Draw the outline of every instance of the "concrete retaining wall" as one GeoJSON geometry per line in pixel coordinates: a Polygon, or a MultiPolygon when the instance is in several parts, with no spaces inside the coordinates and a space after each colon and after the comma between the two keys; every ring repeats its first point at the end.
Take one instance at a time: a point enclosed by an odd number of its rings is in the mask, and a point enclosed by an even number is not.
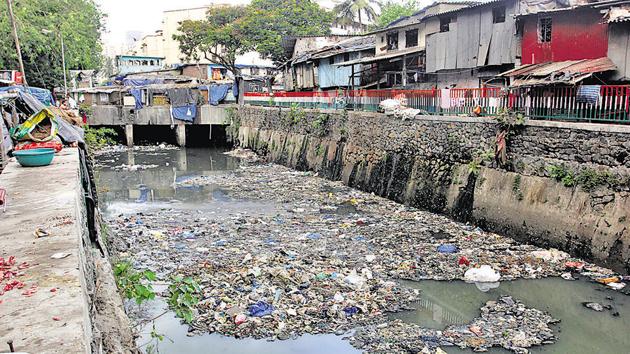
{"type": "Polygon", "coordinates": [[[67,148],[58,153],[50,166],[25,169],[12,160],[0,176],[0,187],[7,189],[7,213],[0,212],[0,257],[7,259],[13,255],[18,263],[25,262],[29,265],[20,271],[25,274],[15,279],[25,283],[24,288],[5,292],[0,298],[0,344],[6,349],[6,342],[12,340],[16,352],[43,353],[130,353],[134,346],[130,326],[113,280],[113,275],[107,259],[89,238],[87,212],[80,172],[80,161],[77,149],[67,148]],[[49,236],[37,238],[34,233],[38,227],[48,232],[49,236]],[[23,293],[28,289],[35,289],[30,295],[23,293]],[[55,254],[61,255],[52,259],[55,254]]]}
{"type": "Polygon", "coordinates": [[[340,180],[351,186],[431,211],[449,214],[462,221],[469,221],[520,240],[563,249],[575,255],[621,270],[630,271],[630,188],[628,180],[630,173],[630,127],[552,122],[529,122],[514,132],[508,143],[509,163],[501,168],[494,162],[486,161],[478,169],[470,162],[493,149],[498,126],[494,120],[485,118],[439,117],[421,117],[407,122],[376,113],[282,109],[245,106],[240,109],[235,124],[241,146],[251,148],[277,162],[302,170],[314,170],[331,179],[340,180]],[[552,167],[572,174],[574,180],[584,174],[585,184],[569,187],[571,181],[559,182],[551,174],[552,167]],[[615,176],[614,180],[603,178],[607,176],[615,176]]]}

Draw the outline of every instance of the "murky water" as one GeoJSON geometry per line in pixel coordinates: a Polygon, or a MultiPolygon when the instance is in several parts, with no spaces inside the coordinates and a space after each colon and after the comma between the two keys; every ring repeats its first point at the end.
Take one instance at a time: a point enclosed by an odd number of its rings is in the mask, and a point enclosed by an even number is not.
{"type": "MultiPolygon", "coordinates": [[[[269,202],[233,200],[217,185],[198,187],[184,187],[174,184],[196,176],[207,176],[235,169],[238,165],[238,160],[224,154],[225,150],[205,148],[171,150],[114,152],[96,157],[96,177],[99,190],[100,208],[106,217],[162,209],[192,210],[209,218],[214,218],[233,215],[246,211],[249,216],[260,214],[276,214],[282,212],[281,207],[269,202]],[[136,165],[138,168],[122,168],[123,165],[136,165]]],[[[216,334],[188,336],[188,326],[183,324],[171,311],[155,319],[155,332],[166,336],[158,345],[159,353],[164,354],[195,353],[222,353],[245,354],[272,353],[276,354],[303,353],[308,354],[329,353],[350,354],[361,353],[338,335],[305,335],[298,338],[282,341],[273,341],[249,339],[237,339],[216,334]]],[[[164,300],[159,298],[149,304],[143,317],[152,318],[164,312],[166,308],[164,300]]],[[[157,343],[151,339],[152,324],[142,329],[138,342],[145,350],[148,345],[157,343]]]]}
{"type": "MultiPolygon", "coordinates": [[[[567,281],[560,279],[545,279],[504,282],[497,288],[484,293],[474,285],[461,282],[404,282],[406,286],[422,289],[424,301],[417,305],[418,311],[396,314],[391,317],[433,328],[443,328],[450,324],[467,323],[479,314],[479,309],[487,300],[495,300],[501,295],[510,295],[529,306],[546,311],[563,322],[554,327],[558,338],[558,343],[532,349],[538,353],[630,353],[630,297],[586,281],[567,281]],[[581,302],[597,302],[612,306],[612,310],[597,312],[584,308],[581,302]],[[616,311],[620,316],[613,316],[616,311]]],[[[269,202],[232,200],[218,185],[199,187],[179,187],[174,183],[193,177],[221,173],[238,167],[238,160],[223,154],[224,150],[203,148],[170,150],[117,152],[97,157],[97,184],[99,188],[100,207],[106,216],[162,209],[192,210],[210,217],[230,216],[246,210],[250,214],[260,213],[265,214],[282,212],[282,207],[269,202]],[[122,165],[137,165],[130,170],[121,168],[122,165]]],[[[212,334],[188,337],[186,327],[170,312],[155,320],[156,331],[168,337],[159,344],[159,352],[164,354],[179,353],[275,353],[360,353],[338,335],[306,335],[292,340],[271,342],[266,340],[238,339],[212,334]]],[[[150,304],[148,317],[156,316],[165,311],[165,303],[159,299],[150,304]]],[[[142,330],[138,345],[150,342],[151,326],[142,330]]],[[[443,348],[449,353],[468,352],[453,348],[443,348]]],[[[492,353],[504,353],[494,349],[492,353]]]]}
{"type": "MultiPolygon", "coordinates": [[[[630,353],[630,296],[607,289],[601,285],[583,280],[575,281],[567,281],[560,278],[536,280],[521,280],[501,283],[498,288],[483,293],[473,284],[462,282],[441,282],[435,281],[403,282],[405,285],[422,290],[424,301],[416,305],[417,310],[393,315],[391,316],[432,328],[441,329],[451,324],[466,324],[479,314],[479,310],[488,300],[495,300],[502,295],[509,295],[522,301],[525,305],[548,312],[554,317],[562,321],[553,327],[556,331],[558,340],[556,344],[532,348],[532,352],[540,353],[577,354],[608,353],[630,353]],[[598,312],[585,308],[581,302],[597,302],[603,305],[611,305],[613,309],[598,312]],[[617,311],[620,316],[612,316],[617,311]]],[[[465,353],[473,351],[463,351],[456,348],[443,348],[450,353],[465,353]]],[[[492,350],[493,353],[508,353],[502,350],[492,350]]]]}

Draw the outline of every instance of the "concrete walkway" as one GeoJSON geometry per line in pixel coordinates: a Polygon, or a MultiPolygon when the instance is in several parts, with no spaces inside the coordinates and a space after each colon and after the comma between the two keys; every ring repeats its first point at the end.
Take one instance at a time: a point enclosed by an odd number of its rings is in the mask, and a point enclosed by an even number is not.
{"type": "Polygon", "coordinates": [[[77,149],[67,148],[56,155],[52,165],[38,168],[23,168],[12,160],[0,177],[0,188],[7,189],[7,210],[3,214],[0,207],[0,255],[6,262],[12,255],[16,263],[10,269],[19,273],[13,279],[0,281],[0,294],[8,282],[15,280],[24,283],[23,287],[5,291],[0,297],[0,353],[9,352],[8,341],[12,341],[16,352],[41,353],[89,353],[92,336],[85,276],[84,234],[86,230],[81,186],[79,174],[79,158],[77,149]],[[51,235],[38,238],[34,233],[39,227],[51,235]],[[58,259],[50,258],[56,254],[58,259]]]}

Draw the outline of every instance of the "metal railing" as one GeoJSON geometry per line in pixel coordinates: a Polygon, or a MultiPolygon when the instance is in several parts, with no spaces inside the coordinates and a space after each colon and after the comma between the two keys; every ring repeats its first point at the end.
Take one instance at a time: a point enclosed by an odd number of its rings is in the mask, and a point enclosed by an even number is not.
{"type": "Polygon", "coordinates": [[[424,114],[447,115],[472,115],[476,110],[480,116],[493,116],[505,109],[521,113],[530,119],[617,123],[630,125],[630,85],[602,85],[587,97],[578,92],[578,87],[544,87],[522,88],[467,88],[412,90],[385,89],[379,90],[345,90],[314,92],[275,92],[271,95],[267,93],[245,93],[245,102],[252,105],[289,107],[295,105],[305,108],[334,109],[342,109],[377,112],[380,102],[386,99],[405,98],[409,107],[422,110],[424,114]]]}

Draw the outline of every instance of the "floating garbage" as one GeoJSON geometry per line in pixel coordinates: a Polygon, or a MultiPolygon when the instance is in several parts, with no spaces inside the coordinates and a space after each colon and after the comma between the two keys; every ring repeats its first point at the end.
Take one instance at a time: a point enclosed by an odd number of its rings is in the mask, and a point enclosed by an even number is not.
{"type": "Polygon", "coordinates": [[[481,283],[494,283],[499,281],[501,277],[500,274],[493,269],[488,265],[483,265],[477,268],[471,268],[465,272],[464,276],[464,280],[468,282],[481,283]]]}
{"type": "Polygon", "coordinates": [[[483,307],[480,318],[463,327],[451,327],[441,332],[390,322],[384,314],[408,309],[422,299],[422,293],[398,285],[397,280],[466,280],[474,283],[482,292],[496,288],[501,280],[558,276],[571,270],[591,278],[606,278],[616,276],[612,271],[586,263],[571,268],[567,263],[581,261],[456,222],[442,216],[426,212],[344,186],[341,182],[324,180],[311,172],[301,172],[271,164],[254,163],[247,160],[235,171],[198,176],[176,181],[174,186],[219,186],[229,197],[229,204],[244,201],[272,204],[270,209],[244,208],[227,216],[200,210],[173,207],[107,217],[114,254],[120,258],[128,258],[137,267],[154,271],[162,281],[168,282],[175,275],[194,278],[201,288],[190,327],[192,333],[214,333],[237,337],[285,339],[303,334],[345,333],[354,329],[360,329],[351,341],[358,347],[373,352],[420,352],[426,347],[434,354],[437,345],[445,348],[454,344],[475,350],[514,343],[516,349],[553,341],[552,318],[513,299],[500,299],[483,307]],[[504,320],[506,311],[520,316],[509,323],[504,320]],[[479,326],[481,335],[471,332],[470,326],[479,326]]]}

